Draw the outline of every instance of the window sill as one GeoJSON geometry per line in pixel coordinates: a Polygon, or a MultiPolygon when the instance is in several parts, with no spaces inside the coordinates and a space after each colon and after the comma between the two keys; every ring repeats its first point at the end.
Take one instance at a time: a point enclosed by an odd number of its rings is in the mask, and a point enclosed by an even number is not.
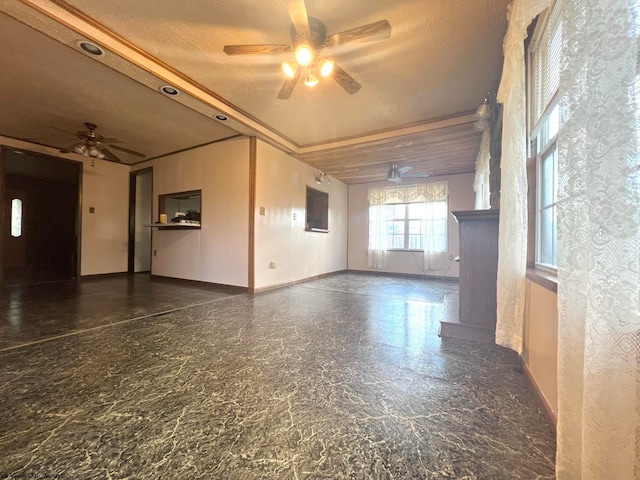
{"type": "Polygon", "coordinates": [[[526,278],[548,290],[557,293],[557,274],[547,271],[539,269],[532,267],[528,267],[526,271],[526,278]]]}
{"type": "Polygon", "coordinates": [[[387,249],[387,251],[396,252],[417,252],[422,253],[425,251],[421,249],[402,249],[398,248],[396,249],[387,249]]]}

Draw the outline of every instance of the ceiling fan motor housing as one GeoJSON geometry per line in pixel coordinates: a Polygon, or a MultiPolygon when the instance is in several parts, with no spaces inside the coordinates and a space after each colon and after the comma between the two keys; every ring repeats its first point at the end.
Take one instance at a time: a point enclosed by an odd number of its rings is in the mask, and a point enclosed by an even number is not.
{"type": "Polygon", "coordinates": [[[291,37],[294,48],[301,44],[308,42],[316,49],[320,49],[325,45],[327,36],[326,32],[326,28],[323,22],[318,19],[313,17],[309,17],[309,28],[310,32],[309,36],[301,35],[297,32],[294,25],[291,26],[291,37]]]}

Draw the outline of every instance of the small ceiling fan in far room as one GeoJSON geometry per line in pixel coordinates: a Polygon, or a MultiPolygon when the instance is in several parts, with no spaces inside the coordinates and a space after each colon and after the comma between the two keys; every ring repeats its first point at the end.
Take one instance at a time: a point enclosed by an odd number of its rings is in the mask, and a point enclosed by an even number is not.
{"type": "Polygon", "coordinates": [[[63,153],[76,153],[89,158],[96,159],[102,159],[113,162],[121,163],[121,160],[108,149],[115,149],[140,158],[145,158],[144,154],[122,147],[113,144],[116,143],[122,143],[118,140],[113,138],[106,138],[96,132],[97,124],[86,122],[87,131],[79,131],[75,134],[80,141],[75,143],[59,151],[63,153]]]}
{"type": "Polygon", "coordinates": [[[390,166],[387,177],[387,180],[396,183],[402,183],[402,178],[425,178],[430,175],[426,173],[406,173],[413,168],[410,166],[398,167],[398,163],[391,163],[390,166]]]}
{"type": "Polygon", "coordinates": [[[287,78],[284,82],[278,94],[278,99],[288,99],[302,76],[306,85],[312,87],[319,82],[318,76],[323,77],[332,77],[348,94],[354,94],[360,90],[361,86],[357,81],[330,58],[320,54],[325,47],[330,48],[357,40],[378,40],[390,38],[391,32],[391,26],[387,20],[383,20],[327,36],[325,24],[316,18],[308,16],[304,0],[285,0],[285,4],[292,21],[291,32],[292,46],[283,44],[233,45],[226,45],[223,50],[228,55],[267,54],[280,54],[295,51],[295,61],[282,63],[282,67],[287,78]]]}

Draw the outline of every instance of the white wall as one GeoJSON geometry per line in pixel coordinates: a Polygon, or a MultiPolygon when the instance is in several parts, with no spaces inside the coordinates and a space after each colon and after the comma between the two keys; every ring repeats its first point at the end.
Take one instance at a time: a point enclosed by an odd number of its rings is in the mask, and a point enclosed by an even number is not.
{"type": "Polygon", "coordinates": [[[244,287],[248,286],[249,192],[249,139],[243,138],[213,144],[140,164],[136,168],[153,167],[154,221],[158,219],[158,195],[195,190],[202,190],[201,209],[201,230],[152,230],[152,249],[156,254],[152,259],[152,274],[156,275],[244,287]]]}
{"type": "Polygon", "coordinates": [[[82,193],[80,201],[81,213],[81,275],[126,272],[128,257],[129,166],[96,160],[91,167],[92,161],[75,154],[62,154],[56,149],[0,136],[0,145],[48,155],[83,163],[82,176],[82,193]],[[89,213],[90,207],[94,207],[96,213],[89,213]]]}
{"type": "Polygon", "coordinates": [[[257,154],[256,207],[255,218],[255,289],[281,285],[328,273],[346,269],[347,247],[347,212],[348,192],[346,184],[332,178],[332,185],[317,185],[314,180],[315,170],[264,142],[257,141],[257,154]],[[306,185],[329,193],[329,233],[305,232],[306,185]],[[275,262],[276,269],[269,268],[270,262],[275,262]],[[264,206],[264,215],[260,214],[260,208],[264,206]]]}
{"type": "MultiPolygon", "coordinates": [[[[349,219],[348,236],[349,240],[348,253],[348,268],[352,270],[369,270],[367,257],[368,243],[368,188],[379,184],[358,184],[349,186],[349,219]]],[[[421,252],[403,252],[393,251],[388,253],[388,267],[385,272],[408,274],[424,274],[442,276],[459,277],[459,270],[458,263],[452,261],[446,270],[426,272],[422,271],[423,262],[421,252]]],[[[474,209],[475,195],[473,189],[474,173],[447,176],[433,177],[434,181],[448,181],[449,187],[449,211],[470,210],[474,209]]],[[[459,256],[459,243],[457,222],[454,217],[450,214],[448,225],[448,250],[450,255],[454,257],[459,256]]]]}

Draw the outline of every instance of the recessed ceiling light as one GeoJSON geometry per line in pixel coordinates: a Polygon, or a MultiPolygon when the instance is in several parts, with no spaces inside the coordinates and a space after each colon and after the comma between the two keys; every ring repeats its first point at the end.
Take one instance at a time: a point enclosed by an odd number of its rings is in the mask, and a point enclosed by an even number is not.
{"type": "Polygon", "coordinates": [[[220,114],[218,114],[214,116],[217,120],[224,121],[228,120],[228,117],[226,115],[220,114]]]}
{"type": "Polygon", "coordinates": [[[160,87],[160,91],[166,95],[169,96],[176,96],[180,94],[180,91],[176,88],[172,86],[168,85],[165,85],[160,87]]]}
{"type": "Polygon", "coordinates": [[[104,50],[96,44],[85,40],[81,40],[75,43],[82,51],[91,55],[98,56],[104,56],[105,54],[104,50]]]}

